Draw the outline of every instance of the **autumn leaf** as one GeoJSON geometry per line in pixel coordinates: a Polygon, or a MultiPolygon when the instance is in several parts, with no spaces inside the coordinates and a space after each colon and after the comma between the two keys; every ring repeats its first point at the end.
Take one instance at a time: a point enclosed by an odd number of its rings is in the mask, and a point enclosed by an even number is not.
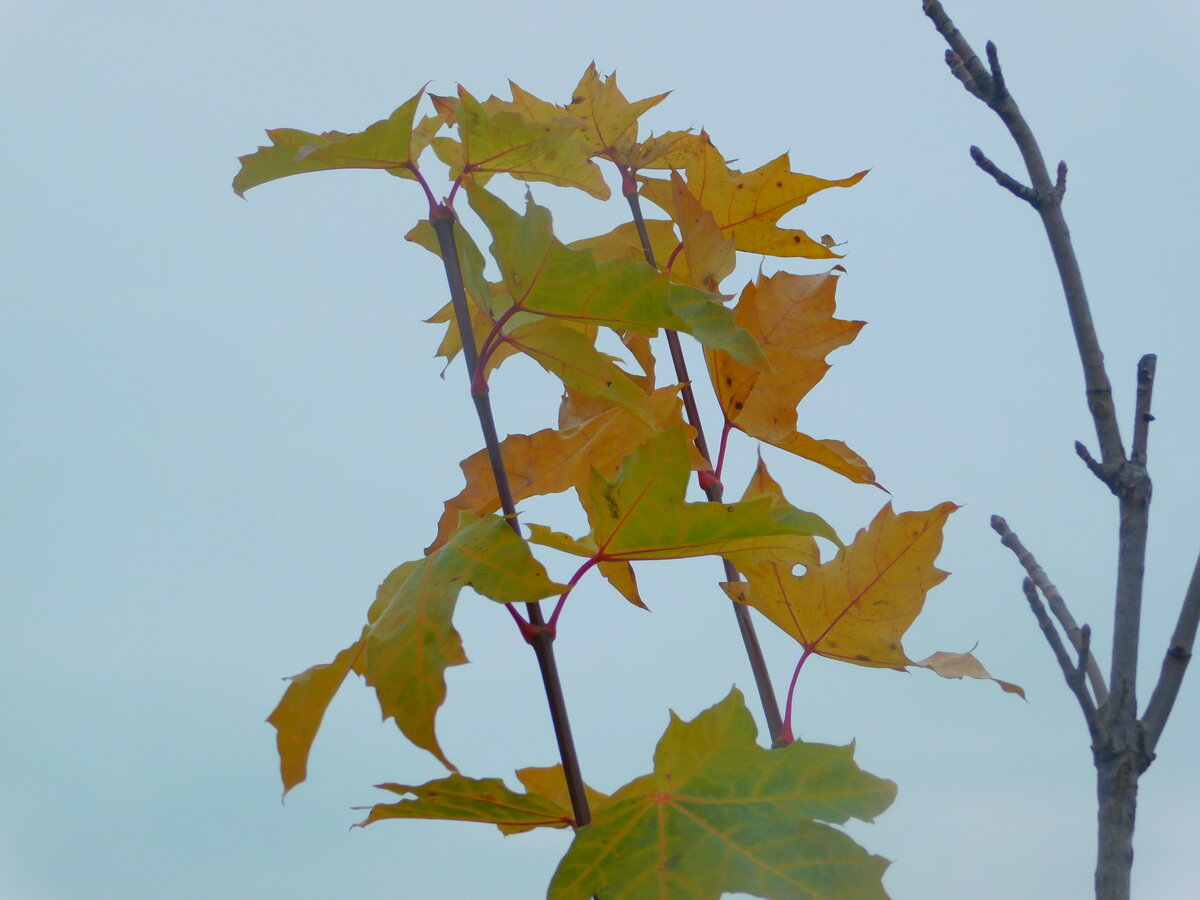
{"type": "MultiPolygon", "coordinates": [[[[754,550],[766,553],[782,553],[807,547],[813,534],[837,540],[835,532],[818,516],[808,513],[776,517],[770,497],[737,504],[684,502],[690,468],[687,435],[681,426],[654,435],[624,460],[615,481],[593,471],[584,503],[592,529],[588,536],[573,538],[540,525],[530,524],[530,541],[604,563],[626,563],[636,560],[680,558],[754,550]]],[[[628,594],[628,583],[616,584],[628,598],[642,605],[628,594]]]]}
{"type": "Polygon", "coordinates": [[[678,250],[660,264],[667,269],[674,269],[673,263],[678,258],[685,270],[687,283],[716,293],[720,284],[735,268],[736,256],[734,240],[723,233],[712,213],[701,205],[677,172],[671,172],[673,220],[678,224],[682,238],[678,250]]]}
{"type": "Polygon", "coordinates": [[[912,664],[918,667],[926,668],[945,678],[958,679],[965,677],[995,681],[1005,692],[1014,693],[1025,699],[1024,689],[1015,684],[995,678],[988,672],[972,652],[956,653],[939,651],[924,659],[912,664]]]}
{"type": "Polygon", "coordinates": [[[684,169],[703,153],[703,148],[708,141],[706,135],[697,134],[690,131],[669,131],[657,136],[652,136],[633,146],[621,150],[618,161],[634,171],[645,169],[684,169]]]}
{"type": "Polygon", "coordinates": [[[500,199],[476,187],[469,192],[472,207],[484,221],[495,238],[490,251],[500,267],[505,288],[513,304],[523,311],[652,336],[660,327],[690,333],[707,346],[719,348],[748,365],[758,364],[762,353],[747,333],[734,325],[732,312],[723,305],[718,295],[673,283],[647,266],[625,258],[597,262],[590,251],[571,249],[554,238],[549,211],[527,198],[526,214],[519,215],[500,199]]]}
{"type": "Polygon", "coordinates": [[[567,586],[551,582],[542,566],[532,557],[528,546],[500,516],[476,518],[466,513],[460,520],[460,527],[444,547],[420,561],[406,563],[392,572],[380,587],[369,617],[370,625],[365,640],[363,672],[367,682],[375,688],[384,717],[392,717],[409,740],[433,754],[450,769],[454,768],[443,754],[434,731],[434,718],[446,695],[444,670],[467,661],[452,619],[459,592],[467,586],[497,602],[527,603],[565,591],[567,586]]]}
{"type": "MultiPolygon", "coordinates": [[[[561,765],[547,767],[533,767],[519,770],[516,774],[527,792],[520,793],[511,790],[498,778],[479,779],[469,778],[456,773],[418,786],[390,783],[376,786],[406,798],[396,803],[375,805],[358,827],[389,819],[430,819],[475,822],[494,824],[506,835],[526,832],[539,827],[559,828],[574,827],[575,819],[561,765]]],[[[606,795],[585,786],[590,809],[594,812],[604,807],[610,799],[606,795]]]]}
{"type": "MultiPolygon", "coordinates": [[[[471,301],[472,331],[485,380],[505,359],[522,352],[560,379],[568,389],[621,406],[649,422],[643,381],[619,368],[615,358],[595,348],[595,324],[559,318],[552,318],[513,309],[513,302],[500,284],[490,285],[483,278],[484,259],[467,232],[455,223],[456,244],[466,292],[471,301]]],[[[448,303],[426,322],[446,325],[447,329],[436,354],[450,362],[462,350],[462,337],[452,303],[448,303]]],[[[407,238],[440,256],[441,251],[430,223],[425,219],[409,232],[407,238]]]]}
{"type": "Polygon", "coordinates": [[[376,804],[359,826],[364,827],[380,820],[409,818],[465,821],[495,824],[504,834],[514,834],[540,827],[564,828],[573,825],[573,817],[569,806],[565,809],[557,803],[534,792],[520,794],[511,790],[498,778],[474,779],[455,774],[420,785],[385,783],[376,786],[402,796],[412,794],[412,798],[389,804],[376,804]]]}
{"type": "Polygon", "coordinates": [[[594,896],[639,900],[674,898],[716,900],[728,892],[744,892],[774,900],[869,900],[886,897],[881,880],[888,861],[869,854],[835,826],[854,818],[870,822],[894,801],[895,784],[864,772],[853,762],[853,748],[797,742],[779,749],[765,750],[756,743],[755,725],[736,688],[725,700],[686,723],[674,714],[655,752],[653,772],[624,785],[579,831],[550,883],[549,900],[585,900],[594,896]]]}
{"type": "Polygon", "coordinates": [[[572,114],[580,117],[593,155],[610,155],[620,162],[624,153],[632,149],[637,143],[639,116],[663,101],[669,92],[630,103],[618,87],[615,73],[606,78],[600,76],[593,61],[585,72],[573,93],[568,109],[572,114]]]}
{"type": "Polygon", "coordinates": [[[466,586],[499,602],[530,602],[565,591],[567,586],[553,583],[503,517],[463,515],[459,529],[436,554],[400,565],[382,583],[368,614],[368,624],[361,639],[339,654],[331,664],[315,666],[295,677],[268,721],[276,727],[285,793],[305,779],[308,754],[326,708],[351,669],[364,677],[376,690],[384,717],[393,717],[404,734],[416,745],[431,752],[450,769],[454,769],[441,750],[434,732],[434,718],[445,697],[444,669],[468,662],[452,619],[459,591],[466,586]]]}
{"type": "Polygon", "coordinates": [[[312,666],[304,672],[289,679],[290,683],[282,699],[267,720],[277,731],[276,738],[285,795],[296,785],[307,778],[307,759],[327,707],[351,670],[361,657],[364,641],[361,639],[339,653],[331,663],[312,666]]]}
{"type": "Polygon", "coordinates": [[[797,431],[797,405],[831,368],[824,358],[832,351],[853,341],[865,323],[835,319],[835,292],[839,278],[832,273],[802,276],[781,272],[746,285],[735,308],[735,323],[749,331],[763,348],[771,371],[749,368],[721,351],[706,350],[706,361],[726,422],[755,438],[818,463],[858,483],[874,484],[874,473],[864,460],[842,442],[815,439],[797,431]]]}
{"type": "Polygon", "coordinates": [[[411,177],[419,156],[441,123],[437,117],[426,119],[414,134],[413,122],[416,109],[424,93],[423,89],[394,111],[388,119],[377,122],[361,132],[350,134],[333,131],[316,134],[294,129],[274,129],[267,132],[272,141],[271,147],[260,147],[255,153],[240,157],[241,167],[233,182],[234,191],[241,197],[249,189],[269,181],[301,173],[337,169],[383,169],[404,177],[411,177]]]}
{"type": "MultiPolygon", "coordinates": [[[[820,565],[820,552],[815,538],[810,537],[805,540],[800,540],[778,551],[774,548],[727,552],[723,555],[743,574],[757,572],[767,576],[774,572],[777,565],[789,570],[798,564],[808,567],[820,565]]],[[[741,499],[743,503],[768,498],[774,516],[781,519],[796,518],[798,526],[802,528],[805,514],[788,502],[781,487],[770,474],[760,455],[754,472],[741,499]]],[[[834,539],[839,548],[843,546],[834,535],[825,535],[834,539]]]]}
{"type": "MultiPolygon", "coordinates": [[[[927,668],[944,677],[991,677],[970,654],[937,654],[918,663],[908,657],[900,640],[922,609],[927,592],[948,576],[933,564],[942,546],[942,529],[948,516],[959,507],[946,501],[927,511],[895,514],[887,503],[868,527],[859,531],[853,542],[829,562],[810,566],[801,577],[791,571],[798,560],[765,561],[741,568],[747,581],[723,585],[732,599],[753,606],[802,645],[807,652],[864,666],[903,670],[910,665],[927,668]]],[[[1014,685],[998,682],[1005,690],[1024,694],[1014,685]]]]}
{"type": "MultiPolygon", "coordinates": [[[[647,263],[639,232],[634,222],[625,222],[603,235],[577,240],[568,245],[572,248],[590,250],[598,261],[617,259],[631,259],[647,263]]],[[[660,260],[668,260],[680,243],[673,221],[660,219],[646,219],[645,224],[656,263],[660,260]]],[[[687,282],[685,278],[677,278],[682,281],[687,282]]],[[[672,271],[672,276],[680,273],[672,271]]]]}
{"type": "Polygon", "coordinates": [[[794,575],[786,562],[762,571],[745,571],[747,582],[728,585],[727,591],[733,599],[752,605],[812,653],[865,666],[903,669],[912,663],[903,650],[900,638],[921,610],[927,592],[948,576],[933,563],[941,548],[943,523],[958,506],[947,501],[926,512],[893,513],[890,502],[879,512],[869,527],[860,531],[850,545],[829,562],[810,568],[803,576],[794,575]]]}
{"type": "MultiPolygon", "coordinates": [[[[730,168],[706,135],[699,151],[686,168],[687,185],[702,206],[713,213],[722,232],[735,241],[738,250],[783,257],[836,258],[837,254],[800,230],[780,228],[778,222],[783,215],[806,202],[809,197],[825,188],[853,186],[867,174],[863,171],[844,179],[827,180],[791,171],[789,156],[785,154],[754,171],[745,173],[730,168]]],[[[669,213],[673,212],[672,186],[670,181],[658,179],[643,179],[642,195],[669,213]]]]}
{"type": "Polygon", "coordinates": [[[506,173],[522,181],[537,181],[580,189],[600,199],[608,199],[610,192],[598,167],[590,159],[589,145],[580,135],[579,122],[566,119],[551,121],[530,121],[510,109],[491,113],[460,85],[454,116],[460,140],[444,137],[433,138],[434,153],[450,167],[451,178],[467,177],[481,187],[493,174],[506,173]]]}
{"type": "MultiPolygon", "coordinates": [[[[573,488],[585,494],[593,469],[608,477],[615,477],[626,454],[646,441],[657,431],[683,424],[677,387],[660,389],[647,399],[651,422],[624,409],[610,405],[598,414],[580,423],[557,429],[544,429],[530,435],[518,434],[508,436],[500,446],[514,499],[518,503],[530,497],[556,493],[573,488]]],[[[486,450],[481,450],[461,462],[466,484],[462,491],[446,502],[436,539],[426,552],[431,552],[444,544],[456,528],[460,512],[469,511],[482,516],[500,510],[500,501],[486,450]]],[[[689,467],[707,467],[696,451],[690,450],[689,467]]]]}

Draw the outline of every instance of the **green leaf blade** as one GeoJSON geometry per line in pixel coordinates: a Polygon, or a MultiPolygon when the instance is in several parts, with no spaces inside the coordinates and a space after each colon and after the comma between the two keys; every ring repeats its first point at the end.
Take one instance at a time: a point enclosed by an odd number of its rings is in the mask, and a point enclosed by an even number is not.
{"type": "Polygon", "coordinates": [[[272,141],[271,147],[261,147],[253,153],[239,158],[241,168],[233,181],[233,190],[242,197],[247,190],[273,180],[308,172],[355,168],[409,171],[416,166],[416,158],[424,144],[424,140],[413,141],[413,121],[416,109],[425,93],[423,89],[392,113],[390,117],[375,123],[363,131],[351,134],[334,131],[317,134],[294,129],[274,129],[267,132],[272,141]]]}
{"type": "Polygon", "coordinates": [[[716,900],[726,892],[741,891],[776,900],[884,900],[881,878],[888,862],[869,854],[833,825],[855,818],[870,821],[889,806],[895,795],[895,784],[861,771],[853,761],[853,748],[797,743],[772,751],[757,746],[753,721],[736,689],[723,702],[685,723],[674,715],[655,753],[654,771],[619,790],[588,826],[582,827],[555,874],[549,893],[550,900],[582,900],[597,895],[642,900],[677,898],[716,900]]]}

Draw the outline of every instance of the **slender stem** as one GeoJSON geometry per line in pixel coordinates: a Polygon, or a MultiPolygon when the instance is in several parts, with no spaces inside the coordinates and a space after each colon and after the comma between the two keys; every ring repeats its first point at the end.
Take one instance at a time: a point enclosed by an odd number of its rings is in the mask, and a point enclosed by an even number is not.
{"type": "Polygon", "coordinates": [[[781,732],[777,739],[776,746],[785,745],[795,741],[792,725],[793,699],[799,676],[804,664],[812,654],[812,648],[806,648],[796,665],[788,690],[784,717],[781,732]]]}
{"type": "MultiPolygon", "coordinates": [[[[769,672],[748,606],[731,601],[734,613],[755,681],[768,730],[774,744],[783,740],[783,722],[769,672]]],[[[681,395],[687,420],[696,432],[694,444],[711,469],[712,457],[707,444],[691,381],[677,332],[667,329],[666,336],[677,379],[681,387],[681,395]]],[[[628,170],[622,167],[623,192],[627,199],[647,263],[657,269],[657,265],[641,208],[636,182],[628,170]]],[[[717,471],[717,478],[700,483],[710,501],[721,502],[724,493],[717,471]]],[[[723,560],[727,582],[741,581],[741,575],[728,560],[723,560]]]]}
{"type": "Polygon", "coordinates": [[[723,426],[719,448],[718,457],[714,474],[717,480],[720,481],[722,473],[729,436],[733,427],[733,423],[726,419],[723,426]]]}
{"type": "Polygon", "coordinates": [[[568,589],[561,594],[548,623],[548,627],[552,630],[556,629],[558,620],[568,597],[578,582],[587,571],[600,561],[597,557],[592,557],[583,563],[568,582],[568,589]]]}
{"type": "MultiPolygon", "coordinates": [[[[455,216],[447,204],[441,204],[430,218],[438,239],[472,387],[471,393],[483,433],[501,505],[506,519],[515,532],[520,535],[516,508],[502,455],[486,385],[479,391],[476,384],[479,362],[454,234],[455,216]]],[[[534,651],[541,674],[577,827],[588,825],[591,816],[553,649],[553,634],[546,626],[539,603],[527,603],[529,630],[524,632],[534,651]]]]}

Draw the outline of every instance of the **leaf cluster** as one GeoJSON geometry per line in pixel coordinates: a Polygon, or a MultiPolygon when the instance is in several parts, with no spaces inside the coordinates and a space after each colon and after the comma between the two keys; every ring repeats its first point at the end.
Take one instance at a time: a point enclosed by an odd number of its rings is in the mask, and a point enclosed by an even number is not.
{"type": "Polygon", "coordinates": [[[673,716],[655,754],[654,770],[608,796],[587,788],[588,824],[560,766],[520,770],[521,793],[499,780],[459,774],[438,742],[434,723],[446,695],[445,670],[468,662],[452,620],[463,587],[507,607],[526,640],[553,637],[572,589],[593,569],[633,606],[646,607],[634,569],[661,559],[717,556],[740,578],[722,584],[731,600],[756,610],[798,642],[799,669],[811,654],[875,668],[924,667],[946,677],[991,677],[970,654],[938,654],[914,663],[900,641],[943,573],[934,566],[951,502],[925,512],[894,513],[889,505],[847,545],[822,517],[792,505],[761,459],[740,501],[723,500],[725,450],[733,432],[831,470],[855,483],[878,486],[871,466],[841,441],[813,438],[798,429],[797,406],[826,374],[830,352],[853,341],[865,323],[835,318],[841,265],[819,274],[758,276],[735,296],[722,292],[740,253],[824,260],[837,259],[832,238],[816,239],[779,221],[821,190],[857,185],[865,171],[832,181],[792,171],[787,153],[747,172],[732,167],[703,130],[640,136],[638,119],[667,95],[630,101],[591,65],[565,104],[546,102],[511,84],[511,99],[429,95],[432,112],[419,117],[424,90],[360,133],[269,130],[271,144],[241,158],[236,193],[294,174],[345,168],[379,169],[420,186],[429,212],[406,236],[441,259],[452,299],[427,320],[445,328],[436,353],[448,362],[464,356],[477,409],[488,409],[489,376],[510,358],[527,355],[564,388],[556,426],[494,440],[462,462],[464,485],[446,504],[431,546],[383,580],[359,638],[327,662],[295,676],[269,720],[276,729],[285,792],[305,779],[308,755],[326,708],[351,671],[363,677],[406,737],[445,764],[451,774],[423,785],[381,784],[404,799],[373,807],[362,825],[399,817],[491,822],[507,835],[541,827],[576,827],[576,837],[551,883],[549,897],[717,897],[729,890],[769,897],[881,897],[884,863],[835,828],[852,816],[868,822],[891,802],[895,787],[856,768],[851,749],[792,741],[790,708],[770,751],[757,746],[753,721],[738,691],[688,723],[673,716]],[[488,188],[496,175],[578,189],[602,201],[612,194],[599,164],[614,168],[632,219],[607,233],[565,244],[554,233],[551,213],[527,193],[524,209],[514,209],[488,188]],[[699,341],[721,417],[719,453],[709,455],[689,378],[677,358],[674,381],[659,385],[655,339],[664,334],[673,353],[680,334],[699,341]],[[573,491],[590,525],[575,537],[539,523],[522,532],[515,505],[531,497],[573,491]],[[578,569],[558,584],[534,556],[533,545],[579,557],[578,569]],[[455,206],[461,194],[486,231],[487,257],[455,206]],[[429,155],[443,165],[450,188],[440,201],[428,178],[429,155]],[[601,333],[613,334],[625,351],[619,359],[596,346],[601,333]],[[557,597],[549,620],[523,605],[557,597]],[[708,497],[704,503],[686,499],[693,477],[708,497]],[[663,217],[645,219],[642,200],[660,208],[663,217]]]}

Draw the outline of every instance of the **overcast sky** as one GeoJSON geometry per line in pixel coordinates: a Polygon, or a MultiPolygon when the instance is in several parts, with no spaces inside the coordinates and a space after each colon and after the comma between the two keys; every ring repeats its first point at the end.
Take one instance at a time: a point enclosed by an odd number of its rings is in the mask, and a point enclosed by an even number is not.
{"type": "MultiPolygon", "coordinates": [[[[1094,840],[1094,781],[1085,727],[1021,596],[1021,569],[987,526],[1001,512],[1043,563],[1108,660],[1116,502],[1073,456],[1073,441],[1095,442],[1057,279],[1036,215],[973,168],[966,149],[974,142],[1015,172],[1017,157],[998,121],[953,81],[918,0],[710,4],[374,3],[82,2],[6,3],[0,42],[0,168],[0,509],[0,896],[32,900],[132,898],[538,897],[566,846],[565,832],[503,838],[491,827],[396,821],[349,831],[381,781],[423,782],[444,770],[380,719],[370,690],[351,680],[328,713],[304,783],[282,805],[270,713],[289,675],[326,660],[356,637],[379,580],[430,542],[443,500],[460,490],[457,462],[481,445],[460,365],[439,379],[438,329],[420,323],[445,301],[438,261],[401,238],[424,209],[414,186],[373,172],[327,173],[273,183],[238,200],[228,182],[268,128],[361,130],[417,91],[503,93],[509,77],[540,96],[564,101],[592,59],[633,98],[675,91],[646,121],[656,131],[701,125],[746,170],[790,150],[795,169],[833,179],[871,168],[860,186],[823,193],[784,222],[847,241],[839,314],[871,323],[800,409],[804,430],[847,442],[869,460],[900,511],[956,501],[939,566],[952,572],[904,641],[911,657],[972,648],[994,674],[1027,688],[1028,704],[989,685],[810,661],[798,688],[797,730],[805,740],[856,744],[861,766],[900,785],[895,806],[853,836],[894,863],[884,881],[895,900],[1090,896],[1094,840]]],[[[949,8],[971,42],[997,41],[1010,83],[1050,159],[1071,164],[1066,206],[1128,438],[1135,367],[1141,353],[1159,353],[1150,457],[1154,486],[1141,695],[1152,686],[1200,540],[1195,454],[1200,437],[1200,316],[1195,289],[1200,14],[1192,2],[1169,0],[1143,16],[1119,0],[957,0],[949,8]]],[[[750,681],[715,559],[639,569],[652,614],[638,612],[593,578],[572,598],[557,649],[586,779],[608,791],[645,772],[670,708],[689,718],[750,681]]],[[[556,760],[536,667],[502,609],[466,594],[458,621],[472,664],[452,671],[439,726],[447,753],[468,774],[493,777],[556,760]]],[[[1140,793],[1135,894],[1160,898],[1193,881],[1200,806],[1200,673],[1191,673],[1140,793]]],[[[822,514],[849,540],[887,497],[778,452],[766,458],[794,502],[822,514]]],[[[551,425],[558,388],[533,366],[509,363],[492,382],[502,434],[551,425]]],[[[565,240],[609,229],[621,209],[538,185],[565,240]]],[[[797,648],[765,622],[759,630],[778,685],[787,685],[797,648]]],[[[753,451],[741,445],[727,471],[748,473],[753,451]]]]}

